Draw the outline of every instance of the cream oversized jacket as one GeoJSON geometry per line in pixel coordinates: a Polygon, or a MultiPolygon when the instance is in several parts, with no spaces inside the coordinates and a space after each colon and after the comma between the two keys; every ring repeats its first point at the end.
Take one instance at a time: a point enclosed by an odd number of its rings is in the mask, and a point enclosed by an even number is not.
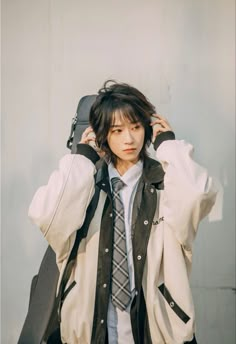
{"type": "MultiPolygon", "coordinates": [[[[194,308],[189,283],[189,277],[192,261],[192,246],[200,220],[208,214],[215,202],[216,192],[212,178],[208,176],[207,170],[200,166],[192,159],[193,147],[184,141],[180,140],[169,140],[161,143],[156,152],[156,158],[160,162],[165,173],[163,191],[150,187],[150,195],[156,192],[158,200],[154,217],[145,219],[142,225],[144,229],[150,223],[150,234],[147,246],[142,279],[142,286],[146,307],[152,344],[181,344],[192,340],[195,329],[195,319],[194,308]]],[[[68,154],[61,159],[58,170],[52,173],[47,185],[40,187],[36,193],[29,208],[29,216],[32,220],[41,230],[48,242],[56,253],[57,261],[61,276],[74,242],[77,229],[82,226],[87,208],[94,194],[96,168],[93,162],[83,154],[68,154]]],[[[92,342],[91,336],[93,328],[97,273],[100,230],[104,206],[107,196],[106,192],[101,190],[98,206],[90,226],[87,237],[81,241],[76,264],[70,280],[75,280],[76,284],[65,300],[62,309],[61,333],[63,342],[69,344],[88,344],[92,342]]],[[[106,318],[99,320],[102,326],[106,326],[106,318]]],[[[100,339],[93,343],[103,343],[100,339]]],[[[142,256],[136,258],[141,260],[142,256]]]]}

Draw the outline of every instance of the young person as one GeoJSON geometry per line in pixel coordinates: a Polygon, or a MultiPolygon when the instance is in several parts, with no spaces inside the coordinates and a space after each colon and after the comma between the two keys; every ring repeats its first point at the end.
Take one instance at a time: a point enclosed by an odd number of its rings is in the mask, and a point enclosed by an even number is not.
{"type": "Polygon", "coordinates": [[[47,240],[56,253],[58,267],[61,276],[74,242],[77,230],[82,226],[88,206],[95,192],[95,186],[100,188],[99,201],[87,235],[80,243],[76,263],[71,274],[69,283],[76,282],[64,301],[61,312],[61,337],[63,343],[72,344],[104,343],[115,344],[166,344],[196,343],[195,335],[195,316],[189,281],[192,259],[192,246],[200,220],[209,213],[216,197],[216,193],[212,178],[208,176],[207,171],[192,160],[193,147],[184,141],[177,140],[167,120],[155,113],[155,108],[140,91],[130,85],[107,82],[99,91],[90,113],[91,126],[85,130],[77,147],[77,154],[68,154],[61,159],[59,169],[52,174],[47,185],[40,187],[33,199],[29,211],[29,216],[41,229],[47,240]],[[147,148],[153,142],[157,160],[148,157],[147,148]],[[101,156],[103,161],[98,169],[94,166],[101,156]],[[96,143],[95,149],[91,147],[91,143],[96,143]]]}

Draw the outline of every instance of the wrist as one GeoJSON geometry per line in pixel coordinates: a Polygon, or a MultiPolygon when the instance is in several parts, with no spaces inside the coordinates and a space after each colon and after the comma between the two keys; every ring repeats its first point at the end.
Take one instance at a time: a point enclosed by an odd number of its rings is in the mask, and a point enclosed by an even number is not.
{"type": "Polygon", "coordinates": [[[175,140],[175,135],[173,131],[169,130],[164,132],[163,132],[157,135],[153,144],[155,151],[159,147],[162,142],[169,140],[175,140]]]}
{"type": "Polygon", "coordinates": [[[90,145],[82,143],[78,143],[80,144],[77,144],[76,154],[84,155],[86,157],[90,160],[95,164],[100,158],[95,149],[90,146],[90,145]]]}

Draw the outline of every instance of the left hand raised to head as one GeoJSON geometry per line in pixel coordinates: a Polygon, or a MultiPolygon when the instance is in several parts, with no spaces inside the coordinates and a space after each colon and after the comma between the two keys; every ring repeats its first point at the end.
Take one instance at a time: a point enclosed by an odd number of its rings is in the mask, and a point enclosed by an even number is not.
{"type": "Polygon", "coordinates": [[[164,117],[159,115],[160,114],[153,114],[152,117],[152,121],[150,125],[152,126],[153,130],[152,142],[154,142],[157,135],[158,135],[163,132],[170,131],[172,131],[172,129],[168,121],[164,117]]]}

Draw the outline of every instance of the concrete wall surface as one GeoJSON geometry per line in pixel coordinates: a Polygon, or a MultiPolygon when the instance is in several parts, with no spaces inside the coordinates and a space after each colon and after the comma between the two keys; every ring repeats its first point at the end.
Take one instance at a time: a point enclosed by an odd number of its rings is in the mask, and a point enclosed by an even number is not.
{"type": "Polygon", "coordinates": [[[64,147],[69,134],[71,121],[76,109],[78,101],[83,95],[95,93],[106,79],[111,78],[132,84],[138,88],[156,105],[158,112],[166,116],[174,128],[177,138],[185,139],[195,145],[195,159],[202,164],[218,179],[220,191],[217,203],[210,216],[201,223],[194,249],[194,261],[191,282],[196,307],[197,327],[197,339],[200,344],[235,344],[235,89],[235,4],[233,0],[102,0],[98,1],[66,0],[3,0],[1,9],[2,57],[2,118],[1,122],[2,164],[1,215],[2,219],[1,256],[1,289],[2,295],[1,344],[13,344],[17,342],[27,311],[31,278],[37,271],[47,245],[39,230],[27,218],[28,207],[37,187],[46,183],[51,171],[56,168],[60,157],[69,151],[64,147]]]}

